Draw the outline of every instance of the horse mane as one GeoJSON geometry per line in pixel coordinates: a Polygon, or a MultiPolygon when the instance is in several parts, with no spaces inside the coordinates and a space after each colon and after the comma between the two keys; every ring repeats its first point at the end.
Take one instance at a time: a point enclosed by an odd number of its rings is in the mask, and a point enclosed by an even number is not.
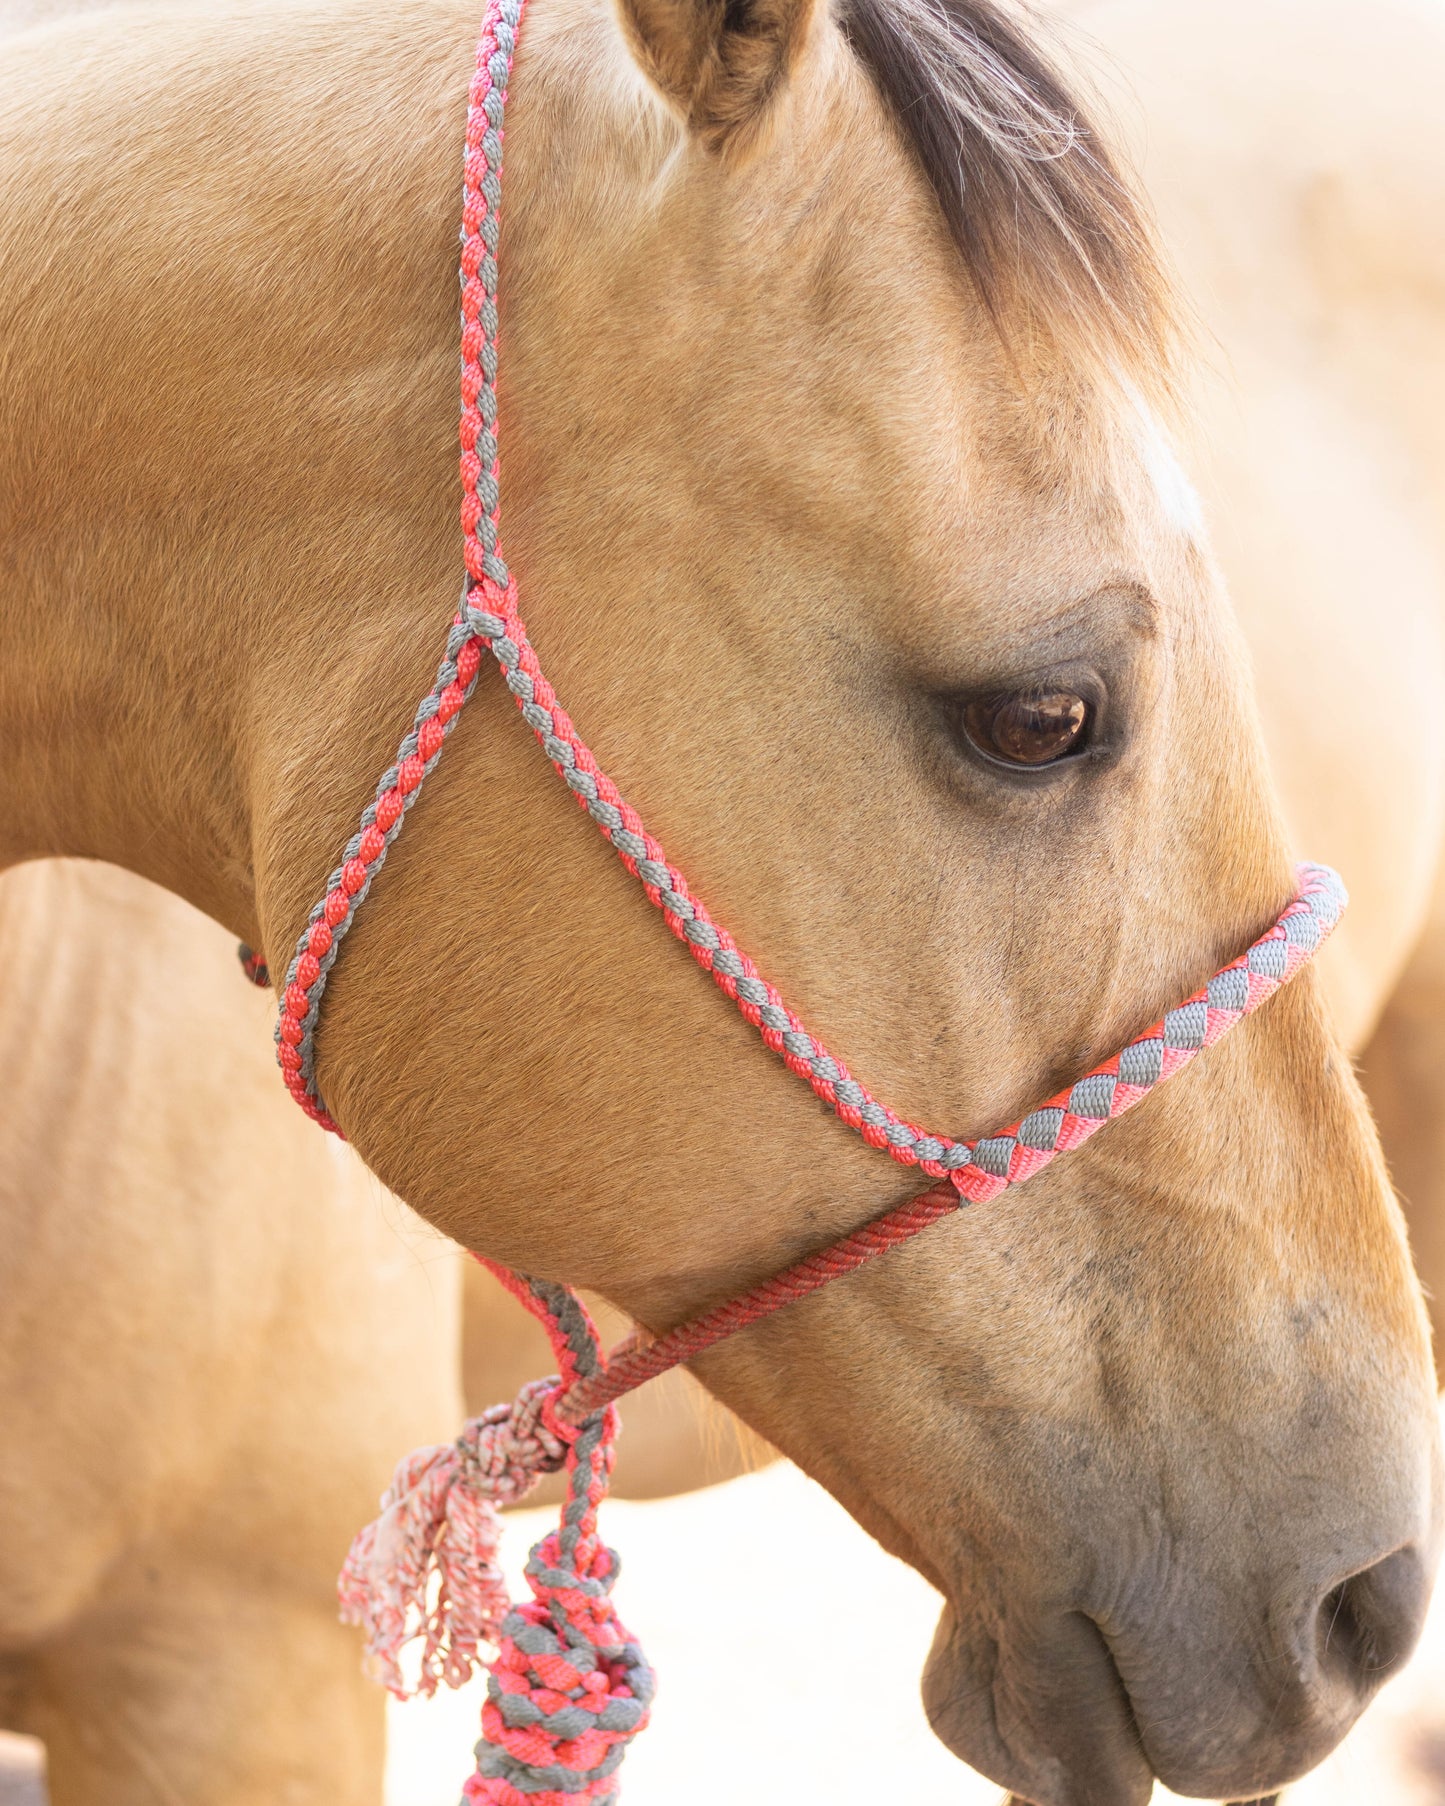
{"type": "Polygon", "coordinates": [[[1141,203],[1085,115],[1078,99],[1006,0],[837,0],[837,21],[929,183],[976,293],[1006,348],[1017,354],[1030,342],[1083,355],[1096,369],[1125,370],[1152,389],[1168,390],[1178,331],[1172,290],[1141,203]]]}

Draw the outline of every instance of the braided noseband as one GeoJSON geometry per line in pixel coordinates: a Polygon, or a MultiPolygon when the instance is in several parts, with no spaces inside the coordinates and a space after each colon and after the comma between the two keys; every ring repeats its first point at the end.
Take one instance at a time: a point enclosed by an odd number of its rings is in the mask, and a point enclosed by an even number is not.
{"type": "MultiPolygon", "coordinates": [[[[877,1257],[968,1202],[984,1201],[1027,1179],[1133,1105],[1267,999],[1309,959],[1334,927],[1347,899],[1338,877],[1325,866],[1302,866],[1299,891],[1262,939],[1117,1055],[1003,1132],[968,1143],[923,1130],[875,1099],[798,1019],[698,900],[574,729],[543,672],[518,611],[516,583],[501,553],[497,398],[497,270],[503,113],[523,0],[488,0],[471,92],[463,173],[461,462],[466,586],[436,679],[312,913],[287,973],[275,1039],[290,1093],[313,1120],[340,1134],[315,1085],[315,1031],[328,976],[354,919],[490,655],[549,759],[672,930],[772,1049],[862,1139],[938,1182],[932,1188],[751,1290],[655,1340],[633,1338],[604,1358],[587,1312],[570,1289],[492,1269],[549,1331],[560,1373],[468,1424],[454,1446],[418,1451],[399,1466],[378,1520],[358,1536],[340,1578],[343,1615],[363,1624],[379,1675],[399,1694],[408,1690],[397,1658],[404,1644],[421,1639],[420,1691],[467,1680],[484,1644],[494,1645],[478,1770],[465,1786],[466,1799],[498,1806],[573,1806],[614,1800],[624,1744],[647,1722],[654,1677],[609,1603],[617,1559],[598,1539],[595,1518],[612,1470],[616,1399],[754,1321],[877,1257]],[[496,1565],[497,1505],[515,1502],[543,1473],[566,1466],[568,1492],[559,1530],[534,1548],[527,1571],[532,1601],[510,1608],[496,1565]]],[[[268,983],[264,960],[244,949],[249,974],[268,983]]]]}

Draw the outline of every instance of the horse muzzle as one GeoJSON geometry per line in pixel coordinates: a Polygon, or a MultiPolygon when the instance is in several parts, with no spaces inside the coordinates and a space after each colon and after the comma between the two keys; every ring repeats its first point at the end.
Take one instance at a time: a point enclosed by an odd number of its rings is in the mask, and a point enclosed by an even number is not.
{"type": "Polygon", "coordinates": [[[1423,1627],[1439,1552],[1438,1529],[1426,1542],[1407,1544],[1339,1579],[1299,1588],[1261,1586],[1250,1610],[1192,1590],[1172,1574],[1141,1591],[1154,1594],[1154,1613],[1116,1625],[1081,1610],[1034,1609],[1011,1598],[1005,1609],[980,1609],[974,1600],[945,1608],[922,1684],[930,1724],[953,1753],[1010,1790],[1019,1806],[1147,1806],[1157,1779],[1179,1794],[1217,1800],[1259,1800],[1311,1770],[1335,1748],[1386,1679],[1407,1660],[1423,1627]]]}

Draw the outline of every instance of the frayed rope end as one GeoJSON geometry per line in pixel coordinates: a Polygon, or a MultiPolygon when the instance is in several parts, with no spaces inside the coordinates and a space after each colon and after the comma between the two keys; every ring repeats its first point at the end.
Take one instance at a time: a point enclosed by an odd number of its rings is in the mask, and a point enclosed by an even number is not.
{"type": "Polygon", "coordinates": [[[366,1635],[368,1669],[398,1698],[433,1695],[439,1685],[460,1688],[484,1662],[483,1645],[497,1646],[510,1603],[498,1559],[501,1531],[499,1508],[522,1500],[544,1475],[563,1466],[568,1450],[545,1406],[558,1394],[559,1382],[552,1378],[527,1385],[513,1405],[495,1407],[467,1424],[454,1444],[420,1449],[402,1459],[382,1500],[380,1516],[356,1535],[337,1584],[342,1621],[359,1625],[366,1635]],[[418,1639],[422,1643],[417,1681],[409,1685],[401,1664],[402,1650],[418,1639]]]}

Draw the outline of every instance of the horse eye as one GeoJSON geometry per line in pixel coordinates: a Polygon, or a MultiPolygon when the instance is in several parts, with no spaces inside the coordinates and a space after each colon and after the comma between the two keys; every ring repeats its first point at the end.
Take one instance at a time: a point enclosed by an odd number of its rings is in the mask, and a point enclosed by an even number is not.
{"type": "Polygon", "coordinates": [[[998,695],[966,704],[963,714],[964,730],[977,749],[990,759],[1015,766],[1033,768],[1054,764],[1085,749],[1094,710],[1082,696],[1067,690],[1037,690],[1022,694],[998,695]]]}

